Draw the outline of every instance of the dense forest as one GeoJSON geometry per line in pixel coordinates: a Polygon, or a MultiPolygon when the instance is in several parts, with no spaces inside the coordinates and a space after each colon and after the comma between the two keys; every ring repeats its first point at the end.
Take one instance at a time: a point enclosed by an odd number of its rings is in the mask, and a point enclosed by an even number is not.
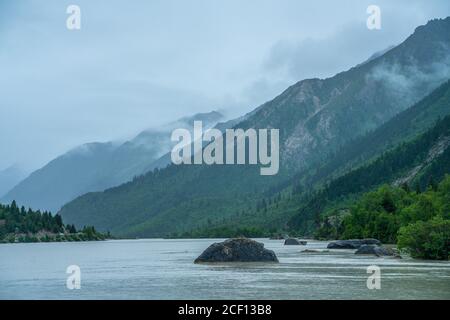
{"type": "Polygon", "coordinates": [[[26,210],[23,206],[19,208],[14,200],[10,205],[0,205],[0,242],[6,242],[10,243],[17,242],[39,242],[62,241],[80,241],[103,240],[109,236],[96,231],[94,227],[86,226],[81,230],[77,230],[74,225],[64,225],[61,216],[57,214],[53,216],[50,212],[46,212],[34,211],[30,209],[26,210]]]}
{"type": "Polygon", "coordinates": [[[425,192],[418,187],[412,190],[406,183],[399,187],[394,187],[387,185],[383,185],[376,190],[365,194],[342,216],[332,215],[325,217],[322,225],[316,233],[316,237],[330,239],[375,238],[385,243],[397,243],[399,248],[407,251],[416,258],[447,260],[450,243],[450,175],[447,175],[440,184],[436,184],[432,178],[425,192]]]}
{"type": "Polygon", "coordinates": [[[344,175],[327,183],[325,187],[314,192],[305,199],[297,214],[289,222],[290,228],[304,233],[308,233],[317,228],[322,216],[328,212],[343,207],[355,200],[363,193],[371,190],[385,183],[393,183],[407,179],[409,184],[413,183],[415,188],[424,189],[432,177],[437,181],[442,180],[445,174],[450,172],[450,148],[448,148],[448,140],[450,136],[450,115],[438,121],[433,128],[411,141],[401,144],[395,148],[383,154],[369,163],[351,171],[344,175]]]}

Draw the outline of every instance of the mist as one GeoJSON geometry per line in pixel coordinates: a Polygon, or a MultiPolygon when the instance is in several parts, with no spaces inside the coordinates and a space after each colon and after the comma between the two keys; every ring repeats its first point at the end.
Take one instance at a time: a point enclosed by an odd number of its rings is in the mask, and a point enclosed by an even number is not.
{"type": "Polygon", "coordinates": [[[33,1],[4,1],[0,3],[0,120],[0,170],[15,165],[31,170],[38,168],[57,156],[79,145],[90,142],[126,139],[148,129],[200,112],[219,110],[229,118],[242,115],[282,92],[288,86],[307,77],[328,77],[362,62],[375,52],[402,42],[418,25],[425,24],[429,19],[449,16],[450,10],[447,1],[378,1],[382,14],[382,30],[369,31],[364,24],[367,18],[366,8],[372,2],[359,0],[306,2],[293,0],[206,1],[135,1],[132,5],[126,1],[87,0],[69,1],[33,1]],[[81,30],[71,31],[66,28],[66,9],[69,4],[79,4],[82,15],[81,30]]]}

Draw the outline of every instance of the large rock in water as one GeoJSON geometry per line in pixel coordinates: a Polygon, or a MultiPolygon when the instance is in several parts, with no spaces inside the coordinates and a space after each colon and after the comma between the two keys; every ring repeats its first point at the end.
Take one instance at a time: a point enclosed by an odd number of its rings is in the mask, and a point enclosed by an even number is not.
{"type": "Polygon", "coordinates": [[[328,250],[329,249],[357,249],[361,247],[363,245],[381,245],[380,241],[376,239],[352,239],[350,240],[339,240],[331,242],[327,245],[328,250]]]}
{"type": "Polygon", "coordinates": [[[229,239],[220,243],[215,243],[208,247],[193,263],[212,262],[279,262],[274,252],[264,248],[264,244],[258,242],[247,238],[236,238],[234,239],[229,239]]]}
{"type": "Polygon", "coordinates": [[[306,245],[307,243],[307,241],[300,240],[293,238],[289,238],[285,240],[284,245],[306,245]]]}
{"type": "Polygon", "coordinates": [[[358,248],[355,254],[369,254],[379,256],[398,256],[394,250],[380,246],[376,245],[363,245],[359,248],[358,248]]]}

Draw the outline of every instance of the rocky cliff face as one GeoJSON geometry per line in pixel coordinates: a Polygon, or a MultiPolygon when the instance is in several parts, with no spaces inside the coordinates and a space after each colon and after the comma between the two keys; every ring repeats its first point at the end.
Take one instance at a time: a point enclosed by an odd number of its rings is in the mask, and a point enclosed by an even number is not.
{"type": "Polygon", "coordinates": [[[419,164],[410,170],[405,174],[401,177],[395,180],[392,184],[397,187],[402,185],[406,183],[406,184],[410,184],[424,169],[436,159],[444,153],[450,146],[450,136],[445,135],[441,137],[440,136],[439,140],[434,143],[429,150],[426,158],[419,164]]]}
{"type": "Polygon", "coordinates": [[[413,34],[405,42],[370,60],[363,64],[328,79],[310,79],[301,81],[289,88],[278,97],[262,106],[256,113],[245,122],[246,127],[272,127],[281,129],[282,144],[282,165],[300,169],[330,151],[336,150],[346,141],[377,127],[422,98],[450,77],[450,17],[443,20],[432,20],[425,26],[418,27],[413,34]]]}

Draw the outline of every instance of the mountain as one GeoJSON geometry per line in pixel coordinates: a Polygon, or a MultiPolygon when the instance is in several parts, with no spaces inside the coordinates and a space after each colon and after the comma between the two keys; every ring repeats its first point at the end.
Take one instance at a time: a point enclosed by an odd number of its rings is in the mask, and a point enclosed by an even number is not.
{"type": "Polygon", "coordinates": [[[121,143],[110,142],[102,143],[89,143],[75,148],[51,161],[42,168],[34,172],[12,189],[2,198],[0,202],[8,203],[14,200],[23,205],[36,209],[47,210],[55,212],[64,204],[87,192],[100,191],[130,181],[134,176],[142,174],[157,167],[168,165],[163,161],[156,162],[159,158],[171,149],[172,145],[170,138],[172,130],[176,128],[185,128],[190,130],[194,120],[202,120],[205,127],[211,127],[224,117],[218,112],[214,111],[209,113],[197,114],[191,117],[185,117],[174,122],[168,124],[161,128],[143,131],[131,140],[121,143]]]}
{"type": "MultiPolygon", "coordinates": [[[[162,236],[175,232],[183,232],[201,227],[219,225],[231,219],[238,223],[248,218],[247,214],[252,211],[262,199],[283,189],[294,176],[308,175],[319,168],[346,144],[374,130],[427,95],[450,77],[450,18],[431,21],[420,27],[401,44],[383,54],[353,68],[327,79],[309,79],[298,82],[270,101],[259,107],[237,124],[235,128],[280,128],[280,155],[281,165],[279,174],[275,176],[260,176],[258,166],[239,166],[173,165],[161,170],[156,170],[118,187],[82,196],[64,206],[61,211],[66,220],[77,225],[91,224],[102,230],[110,230],[115,234],[127,236],[162,236]]],[[[260,219],[270,218],[264,210],[257,213],[260,219]]]]}
{"type": "Polygon", "coordinates": [[[407,141],[424,132],[433,126],[437,120],[450,114],[450,81],[447,81],[423,99],[411,107],[400,113],[376,129],[343,145],[337,152],[332,154],[323,164],[318,166],[307,175],[297,176],[291,180],[302,179],[304,184],[316,184],[319,182],[325,182],[365,162],[398,145],[399,143],[407,141]]]}
{"type": "Polygon", "coordinates": [[[26,176],[26,174],[20,167],[16,166],[11,166],[3,170],[0,170],[0,197],[4,195],[10,190],[26,176]]]}
{"type": "MultiPolygon", "coordinates": [[[[369,164],[376,163],[386,154],[405,144],[409,144],[419,136],[426,133],[442,119],[450,116],[450,79],[413,106],[400,113],[376,129],[358,138],[347,143],[336,152],[331,155],[320,165],[316,165],[307,170],[295,175],[290,179],[273,188],[274,192],[267,193],[254,207],[237,213],[229,218],[214,225],[203,226],[192,231],[171,236],[196,237],[223,237],[229,234],[245,234],[249,236],[267,236],[267,231],[278,232],[292,232],[310,235],[317,226],[318,217],[337,205],[347,208],[349,202],[361,192],[370,190],[380,183],[393,183],[392,176],[400,173],[400,178],[394,181],[396,185],[405,183],[414,184],[418,183],[423,187],[427,184],[430,176],[440,179],[445,173],[449,173],[448,160],[444,157],[432,162],[431,166],[423,165],[431,161],[417,161],[421,164],[414,167],[417,174],[427,172],[417,179],[416,175],[407,175],[408,181],[401,178],[401,173],[398,168],[392,167],[386,172],[373,177],[380,179],[374,182],[364,174],[371,170],[369,164]],[[348,192],[334,193],[345,186],[349,188],[356,185],[359,189],[348,192]],[[356,179],[353,175],[356,171],[360,177],[356,179]],[[356,184],[354,180],[361,181],[356,184]]],[[[393,158],[400,163],[405,163],[398,159],[405,156],[397,152],[393,158]]],[[[437,143],[436,146],[446,147],[446,144],[437,143]]],[[[429,150],[442,150],[437,147],[429,150]]],[[[387,161],[382,162],[385,169],[387,161]]],[[[411,161],[406,163],[411,166],[411,161]]]]}
{"type": "Polygon", "coordinates": [[[383,50],[376,52],[370,56],[367,60],[358,65],[359,66],[366,63],[371,61],[381,56],[387,52],[395,47],[396,46],[392,45],[383,50]]]}
{"type": "MultiPolygon", "coordinates": [[[[327,184],[325,188],[317,192],[302,206],[297,214],[288,222],[291,228],[306,234],[310,230],[310,226],[319,221],[320,215],[326,215],[327,211],[340,211],[348,207],[347,201],[362,193],[386,183],[396,186],[407,185],[412,187],[416,186],[423,190],[432,178],[440,181],[446,174],[450,173],[450,115],[439,121],[430,129],[415,139],[406,143],[401,144],[395,148],[387,152],[365,165],[351,171],[327,184]]],[[[447,100],[447,106],[450,106],[450,100],[447,100]]]]}

